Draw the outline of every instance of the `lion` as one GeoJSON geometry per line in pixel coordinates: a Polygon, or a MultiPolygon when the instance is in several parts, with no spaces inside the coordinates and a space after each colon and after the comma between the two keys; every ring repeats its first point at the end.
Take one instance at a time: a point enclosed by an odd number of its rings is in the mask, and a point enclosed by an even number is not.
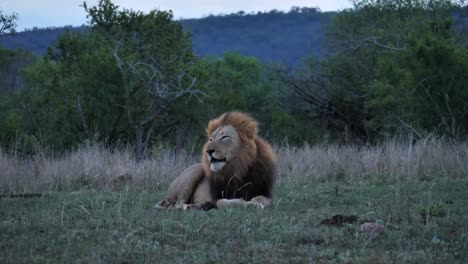
{"type": "Polygon", "coordinates": [[[263,208],[270,207],[272,203],[272,191],[276,179],[277,165],[277,158],[272,146],[258,135],[258,122],[247,114],[239,112],[227,112],[209,122],[207,129],[208,140],[203,148],[201,163],[193,165],[182,172],[169,186],[166,197],[156,205],[156,208],[175,208],[208,210],[214,208],[222,208],[236,206],[263,208]]]}

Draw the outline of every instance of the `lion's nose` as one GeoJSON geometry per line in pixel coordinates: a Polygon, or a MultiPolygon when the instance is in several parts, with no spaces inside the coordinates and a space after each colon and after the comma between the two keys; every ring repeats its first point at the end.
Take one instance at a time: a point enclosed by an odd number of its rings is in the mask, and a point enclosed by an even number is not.
{"type": "Polygon", "coordinates": [[[214,149],[209,149],[206,151],[210,156],[216,151],[214,149]]]}

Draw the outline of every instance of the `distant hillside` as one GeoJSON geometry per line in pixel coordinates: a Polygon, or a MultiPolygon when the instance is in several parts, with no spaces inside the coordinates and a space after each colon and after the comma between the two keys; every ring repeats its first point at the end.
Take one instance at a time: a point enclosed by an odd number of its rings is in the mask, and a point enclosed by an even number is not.
{"type": "Polygon", "coordinates": [[[48,46],[56,39],[58,35],[63,33],[68,30],[75,31],[79,31],[83,29],[80,27],[76,27],[66,26],[68,27],[52,28],[36,28],[23,32],[19,32],[13,35],[5,35],[0,38],[0,45],[5,48],[12,49],[19,48],[27,50],[35,54],[40,55],[44,54],[46,51],[48,46]]]}
{"type": "MultiPolygon", "coordinates": [[[[195,53],[200,56],[212,54],[220,55],[227,51],[237,51],[243,55],[254,56],[265,62],[274,61],[281,62],[291,66],[295,65],[304,57],[313,54],[320,56],[321,52],[321,44],[324,34],[323,27],[335,13],[322,13],[312,8],[297,8],[288,13],[283,13],[276,11],[271,11],[267,13],[247,14],[242,12],[221,16],[211,16],[200,19],[189,19],[181,21],[185,29],[193,33],[193,43],[195,53]]],[[[20,48],[25,49],[39,55],[45,54],[47,48],[58,35],[68,30],[78,31],[84,29],[79,27],[36,29],[5,36],[0,41],[0,45],[9,49],[20,48]]]]}
{"type": "Polygon", "coordinates": [[[241,13],[224,16],[212,16],[201,19],[186,20],[182,21],[185,28],[193,33],[193,40],[195,52],[200,55],[213,54],[221,54],[229,50],[235,50],[244,55],[254,56],[264,61],[277,61],[285,63],[289,65],[295,65],[306,56],[313,54],[320,56],[321,52],[321,44],[324,34],[323,26],[327,24],[329,20],[335,13],[323,13],[315,11],[315,9],[301,9],[304,11],[298,12],[281,13],[273,11],[266,13],[260,13],[253,15],[244,15],[241,13]]]}

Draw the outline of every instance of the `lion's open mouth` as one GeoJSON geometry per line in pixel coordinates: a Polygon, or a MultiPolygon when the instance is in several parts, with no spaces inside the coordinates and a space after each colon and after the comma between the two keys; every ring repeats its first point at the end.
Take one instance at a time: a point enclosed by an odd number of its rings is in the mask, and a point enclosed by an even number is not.
{"type": "Polygon", "coordinates": [[[226,158],[220,159],[215,158],[212,156],[208,154],[208,158],[210,163],[210,167],[211,171],[216,172],[220,171],[224,166],[226,164],[227,160],[226,158]]]}
{"type": "Polygon", "coordinates": [[[212,156],[210,162],[213,163],[222,162],[226,162],[226,158],[222,159],[217,159],[213,157],[212,156]]]}

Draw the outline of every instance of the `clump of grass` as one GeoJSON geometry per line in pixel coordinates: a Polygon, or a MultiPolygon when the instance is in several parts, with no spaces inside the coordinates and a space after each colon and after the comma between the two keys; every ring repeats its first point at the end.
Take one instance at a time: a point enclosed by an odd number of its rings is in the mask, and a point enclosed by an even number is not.
{"type": "Polygon", "coordinates": [[[97,188],[106,186],[112,178],[124,175],[131,175],[133,185],[156,188],[161,184],[176,176],[185,168],[196,162],[195,156],[183,150],[179,151],[168,150],[155,152],[151,158],[142,162],[137,162],[132,150],[127,148],[119,149],[110,149],[97,144],[92,145],[84,145],[72,151],[58,156],[41,152],[31,157],[25,158],[15,154],[7,154],[0,149],[0,191],[5,192],[33,192],[49,190],[54,191],[79,189],[85,187],[97,188]]]}
{"type": "MultiPolygon", "coordinates": [[[[318,182],[341,179],[402,180],[426,180],[436,177],[462,178],[468,174],[468,142],[455,143],[435,138],[428,138],[415,143],[395,140],[390,140],[381,144],[372,146],[344,146],[335,144],[311,146],[307,144],[301,147],[283,146],[276,147],[279,160],[279,176],[283,181],[295,177],[303,177],[311,181],[318,182]]],[[[199,162],[199,153],[192,153],[182,150],[175,150],[160,148],[154,149],[150,158],[142,162],[137,162],[130,148],[114,149],[106,148],[98,144],[87,144],[65,154],[57,155],[41,152],[31,157],[25,158],[13,153],[8,154],[0,149],[0,192],[39,192],[49,190],[73,190],[85,187],[99,188],[107,185],[112,178],[124,175],[131,175],[133,185],[149,188],[157,188],[162,184],[167,184],[190,165],[199,162]]]]}
{"type": "Polygon", "coordinates": [[[374,146],[353,146],[327,145],[311,146],[306,144],[302,147],[278,147],[278,152],[280,163],[280,177],[288,177],[292,175],[302,175],[319,181],[344,178],[358,179],[363,178],[409,180],[407,179],[426,180],[432,177],[439,177],[462,178],[468,174],[468,142],[456,143],[441,139],[433,138],[428,138],[415,143],[395,140],[390,140],[374,146]]]}

